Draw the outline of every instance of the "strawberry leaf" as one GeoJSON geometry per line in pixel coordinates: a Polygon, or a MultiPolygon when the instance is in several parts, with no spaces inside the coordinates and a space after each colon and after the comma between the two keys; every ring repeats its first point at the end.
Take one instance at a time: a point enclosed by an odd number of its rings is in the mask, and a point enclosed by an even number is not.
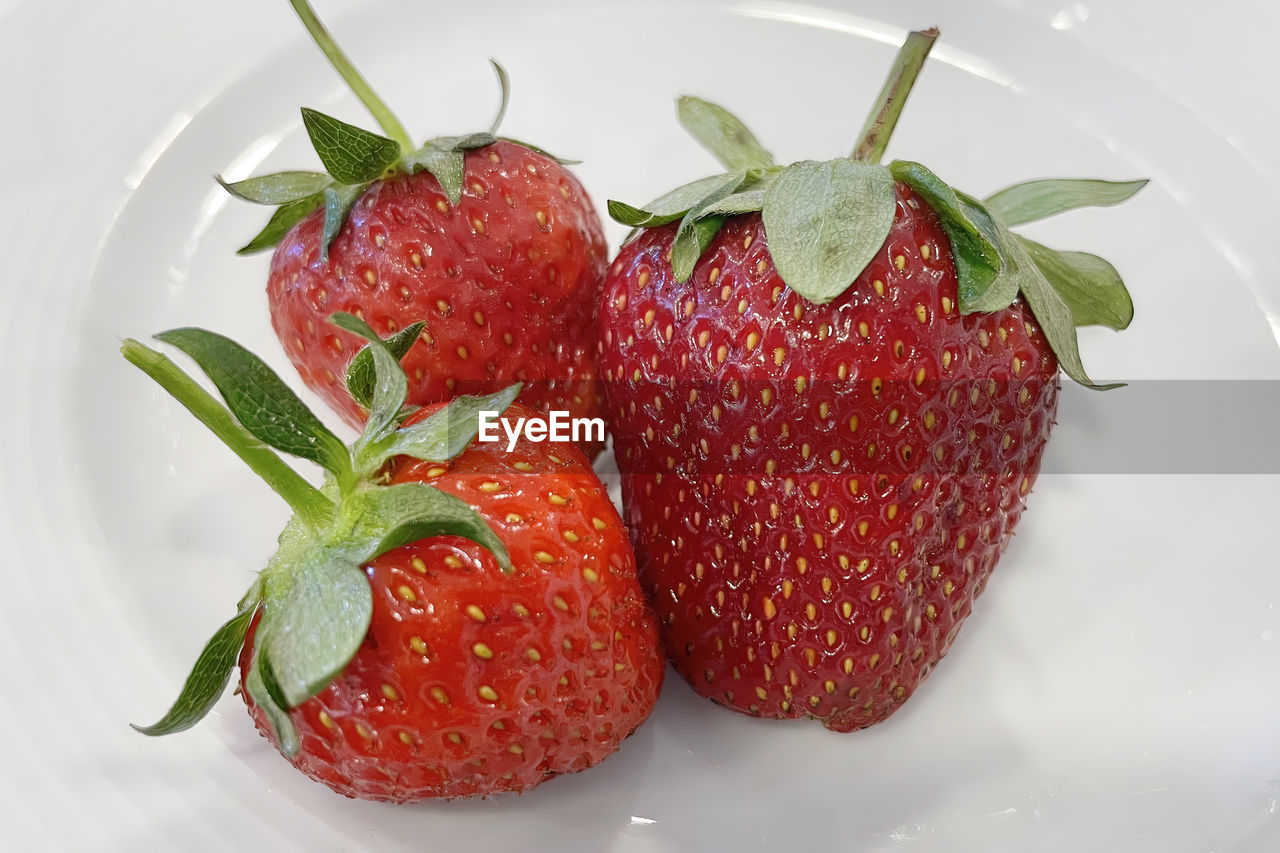
{"type": "Polygon", "coordinates": [[[719,216],[703,217],[697,209],[690,211],[682,221],[672,245],[671,258],[673,273],[677,281],[684,282],[688,280],[701,256],[719,231],[725,219],[719,216]]]}
{"type": "Polygon", "coordinates": [[[967,195],[963,198],[929,169],[921,164],[909,161],[895,161],[889,165],[893,177],[911,187],[938,215],[951,243],[952,252],[957,269],[959,306],[962,313],[970,313],[974,304],[994,304],[1007,297],[1008,301],[993,310],[1007,306],[1016,296],[1016,290],[998,289],[987,300],[982,299],[994,281],[1001,265],[998,249],[998,227],[981,205],[973,205],[967,195]]]}
{"type": "Polygon", "coordinates": [[[1134,311],[1132,300],[1119,274],[1109,262],[1095,255],[1079,252],[1057,251],[1019,235],[1015,237],[1045,277],[1070,308],[1075,326],[1100,325],[1117,330],[1125,330],[1132,320],[1134,311]]]}
{"type": "Polygon", "coordinates": [[[271,447],[317,463],[340,477],[350,471],[351,463],[346,446],[305,405],[266,363],[231,339],[200,328],[187,327],[170,330],[156,335],[156,339],[173,346],[190,356],[211,379],[239,423],[255,437],[271,447]]]}
{"type": "Polygon", "coordinates": [[[691,96],[681,96],[677,102],[677,111],[680,124],[705,148],[730,171],[768,168],[774,165],[773,157],[759,142],[749,129],[735,116],[723,107],[691,96]]]}
{"type": "Polygon", "coordinates": [[[672,243],[671,258],[673,273],[677,281],[684,282],[690,277],[697,262],[723,224],[723,217],[705,217],[703,213],[705,208],[722,200],[738,188],[745,179],[745,173],[737,172],[725,176],[725,181],[691,208],[682,219],[672,243]]]}
{"type": "Polygon", "coordinates": [[[699,213],[699,217],[718,216],[728,216],[758,211],[762,210],[768,190],[772,183],[772,178],[746,189],[740,189],[722,199],[702,208],[699,213]]]}
{"type": "Polygon", "coordinates": [[[284,709],[284,701],[278,686],[268,671],[265,656],[259,647],[255,651],[245,682],[246,691],[253,701],[265,714],[283,753],[290,759],[297,754],[300,744],[296,730],[288,714],[284,709]]]}
{"type": "Polygon", "coordinates": [[[1127,200],[1148,184],[1147,179],[1119,182],[1091,179],[1043,179],[1016,184],[995,193],[985,200],[986,207],[1007,226],[1014,227],[1085,206],[1111,206],[1127,200]]]}
{"type": "Polygon", "coordinates": [[[276,209],[262,230],[248,243],[236,251],[240,255],[249,255],[272,248],[299,222],[317,208],[324,205],[324,193],[317,193],[299,200],[283,204],[276,209]]]}
{"type": "Polygon", "coordinates": [[[465,157],[464,152],[449,144],[446,138],[431,140],[404,160],[404,165],[411,174],[425,169],[437,179],[442,191],[451,205],[456,205],[460,202],[464,175],[465,157]]]}
{"type": "Polygon", "coordinates": [[[782,170],[767,193],[762,214],[770,252],[781,278],[796,292],[813,303],[826,304],[844,292],[885,244],[896,210],[893,179],[888,168],[844,159],[823,162],[803,161],[782,170]]]}
{"type": "Polygon", "coordinates": [[[345,223],[351,208],[367,187],[368,183],[358,185],[336,184],[326,188],[323,195],[325,212],[322,237],[322,260],[327,261],[329,248],[345,223]]]}
{"type": "Polygon", "coordinates": [[[394,425],[407,396],[408,386],[407,379],[396,357],[378,335],[362,320],[352,314],[337,312],[330,317],[331,324],[366,339],[375,369],[375,382],[367,424],[355,451],[359,457],[364,446],[382,439],[394,425]]]}
{"type": "Polygon", "coordinates": [[[301,200],[320,193],[333,182],[328,174],[306,171],[288,171],[247,179],[229,184],[220,176],[215,176],[215,180],[229,193],[241,199],[259,204],[280,205],[301,200]]]}
{"type": "Polygon", "coordinates": [[[1088,377],[1080,357],[1075,319],[1067,302],[1050,283],[1034,262],[1021,241],[1010,235],[1010,239],[1002,242],[1002,251],[1006,252],[1006,261],[1015,271],[1019,291],[1025,299],[1041,328],[1063,371],[1072,379],[1083,386],[1096,390],[1109,390],[1121,384],[1096,384],[1088,377]]]}
{"type": "Polygon", "coordinates": [[[500,88],[500,103],[498,111],[490,126],[489,133],[496,134],[506,114],[509,102],[510,92],[510,79],[504,67],[495,60],[489,59],[497,77],[500,88]]]}
{"type": "Polygon", "coordinates": [[[258,438],[247,431],[231,412],[168,358],[132,339],[126,339],[121,346],[122,355],[162,387],[212,432],[290,505],[298,518],[314,529],[331,523],[334,507],[328,497],[309,483],[258,438]]]}
{"type": "Polygon", "coordinates": [[[478,544],[492,553],[505,574],[513,570],[506,546],[484,519],[464,501],[433,487],[420,483],[402,483],[395,485],[370,489],[355,495],[350,504],[351,517],[355,519],[351,538],[373,545],[361,558],[366,561],[395,548],[429,537],[449,535],[463,537],[478,544]]]}
{"type": "Polygon", "coordinates": [[[304,125],[315,149],[326,169],[338,183],[350,185],[362,184],[378,178],[401,156],[400,145],[395,141],[310,109],[302,108],[302,114],[304,125]]]}
{"type": "Polygon", "coordinates": [[[607,201],[610,217],[621,224],[636,227],[656,227],[682,218],[693,208],[710,200],[721,200],[745,181],[747,175],[740,171],[706,177],[683,185],[653,200],[639,208],[614,200],[607,201]]]}
{"type": "Polygon", "coordinates": [[[490,395],[457,397],[446,406],[423,420],[392,433],[378,449],[379,462],[400,455],[407,455],[425,461],[448,461],[458,456],[475,437],[478,431],[480,413],[484,411],[504,412],[516,399],[522,386],[518,383],[490,395]]]}
{"type": "Polygon", "coordinates": [[[257,604],[256,599],[246,605],[243,601],[238,613],[220,627],[202,650],[178,697],[164,716],[151,726],[131,725],[135,730],[148,736],[161,736],[186,730],[205,717],[216,704],[228,682],[257,604]]]}
{"type": "Polygon", "coordinates": [[[958,299],[961,313],[990,312],[1002,310],[1013,303],[1019,292],[1021,270],[1012,250],[1006,245],[1014,239],[1010,232],[994,219],[981,203],[957,189],[955,194],[967,220],[974,223],[982,235],[996,246],[999,261],[994,275],[990,275],[984,267],[975,262],[965,266],[965,276],[958,281],[958,299]]]}
{"type": "MultiPolygon", "coordinates": [[[[359,350],[347,368],[346,383],[347,389],[354,399],[366,410],[370,408],[376,387],[376,374],[373,353],[369,347],[365,346],[359,350]]],[[[417,322],[387,338],[383,339],[385,344],[397,361],[402,360],[416,342],[425,323],[417,322]]]]}
{"type": "MultiPolygon", "coordinates": [[[[309,532],[292,521],[280,536],[281,546],[262,575],[262,614],[255,633],[255,645],[277,683],[284,708],[294,708],[321,690],[346,666],[364,640],[372,614],[372,596],[368,581],[359,566],[368,549],[364,536],[345,541],[341,547],[320,545],[309,532]]],[[[344,504],[343,512],[346,516],[352,510],[344,504]]]]}

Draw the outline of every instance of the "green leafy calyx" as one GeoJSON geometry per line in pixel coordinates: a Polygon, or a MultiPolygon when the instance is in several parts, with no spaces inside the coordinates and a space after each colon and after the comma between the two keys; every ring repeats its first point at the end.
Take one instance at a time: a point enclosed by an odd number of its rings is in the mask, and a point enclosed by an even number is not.
{"type": "Polygon", "coordinates": [[[480,410],[506,410],[520,390],[519,384],[487,397],[461,397],[424,419],[405,425],[414,408],[406,405],[407,382],[399,361],[422,329],[419,323],[384,341],[354,315],[336,314],[332,323],[369,341],[348,373],[348,386],[370,413],[364,433],[350,446],[342,444],[263,361],[230,339],[199,328],[174,329],[156,336],[193,359],[223,397],[221,403],[164,355],[133,340],[124,341],[121,353],[160,384],[213,431],[294,509],[276,551],[242,600],[234,616],[217,631],[201,653],[177,700],[160,721],[137,730],[154,736],[189,729],[212,708],[225,687],[253,619],[257,619],[246,686],[254,702],[263,708],[287,754],[299,747],[287,712],[323,689],[344,668],[363,642],[372,612],[372,597],[362,566],[379,555],[413,541],[436,535],[461,535],[490,551],[502,572],[512,571],[506,545],[475,510],[457,498],[423,483],[386,484],[382,475],[389,460],[402,456],[443,462],[460,455],[476,435],[480,410]],[[317,463],[327,472],[320,487],[305,481],[276,451],[317,463]]]}
{"type": "MultiPolygon", "coordinates": [[[[461,198],[465,152],[493,144],[500,139],[518,142],[496,134],[509,104],[510,78],[503,67],[491,59],[501,90],[500,108],[488,131],[458,136],[440,136],[416,148],[404,126],[349,60],[305,0],[289,0],[305,27],[338,73],[374,117],[384,132],[374,133],[311,109],[302,109],[303,125],[326,172],[288,171],[232,182],[216,179],[231,194],[244,200],[277,207],[267,224],[251,241],[237,251],[241,254],[252,254],[273,248],[298,222],[317,209],[324,209],[321,247],[324,258],[356,202],[373,183],[398,173],[413,174],[425,170],[437,179],[450,204],[456,205],[461,198]]],[[[526,143],[516,143],[563,163],[569,163],[526,143]]]]}
{"type": "Polygon", "coordinates": [[[897,184],[906,184],[937,213],[950,242],[957,274],[959,310],[964,313],[1001,311],[1023,297],[1035,316],[1065,373],[1079,383],[1098,390],[1116,386],[1095,384],[1086,373],[1079,354],[1076,328],[1092,324],[1123,330],[1133,318],[1133,303],[1115,268],[1089,253],[1057,251],[1012,232],[1010,228],[1081,207],[1114,205],[1134,196],[1147,182],[1058,179],[1032,181],[1008,187],[981,201],[950,186],[927,167],[908,160],[879,165],[908,95],[937,35],[936,29],[909,34],[849,157],[779,166],[744,123],[722,107],[688,95],[677,99],[678,119],[684,127],[728,171],[687,183],[639,207],[610,199],[607,209],[613,219],[636,230],[679,222],[670,253],[674,278],[686,282],[728,216],[760,212],[770,254],[780,277],[792,290],[813,303],[825,304],[843,295],[883,248],[895,216],[897,184]]]}

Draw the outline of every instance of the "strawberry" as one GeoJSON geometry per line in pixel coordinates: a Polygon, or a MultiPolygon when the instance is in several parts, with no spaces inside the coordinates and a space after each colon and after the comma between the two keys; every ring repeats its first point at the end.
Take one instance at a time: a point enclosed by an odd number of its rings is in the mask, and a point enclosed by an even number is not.
{"type": "MultiPolygon", "coordinates": [[[[583,187],[561,161],[534,147],[495,136],[507,105],[508,75],[495,63],[502,92],[500,112],[488,132],[430,139],[420,148],[339,50],[304,0],[291,0],[309,31],[387,133],[375,134],[304,108],[303,122],[327,173],[285,172],[222,185],[239,198],[279,206],[264,230],[240,251],[245,254],[276,247],[266,288],[273,327],[304,382],[349,422],[359,427],[366,415],[342,387],[347,365],[363,341],[325,321],[335,311],[351,312],[388,336],[422,319],[428,327],[405,357],[412,405],[426,405],[462,393],[491,393],[518,380],[525,384],[520,401],[540,411],[564,410],[574,417],[599,417],[603,404],[595,380],[592,313],[605,266],[606,252],[599,216],[583,187]]],[[[602,446],[597,441],[583,446],[593,456],[602,446]]]]}
{"type": "Polygon", "coordinates": [[[657,608],[668,655],[679,673],[702,695],[739,712],[774,718],[813,717],[835,731],[857,730],[886,718],[910,696],[950,647],[1021,518],[1055,419],[1060,367],[1073,379],[1096,389],[1080,363],[1075,329],[1090,323],[1125,328],[1133,306],[1114,268],[1096,256],[1052,250],[1011,232],[1008,227],[1079,206],[1120,202],[1146,183],[1055,180],[1016,185],[981,202],[951,187],[918,163],[878,161],[936,31],[911,34],[852,158],[779,167],[746,127],[723,108],[689,97],[679,101],[680,120],[730,171],[679,188],[640,208],[610,201],[613,217],[640,229],[611,264],[599,304],[601,368],[640,576],[657,608]]]}
{"type": "MultiPolygon", "coordinates": [[[[474,443],[480,411],[508,409],[520,386],[414,411],[404,405],[408,384],[389,347],[355,316],[340,314],[332,322],[371,343],[354,362],[351,386],[366,393],[370,415],[364,434],[350,447],[342,445],[262,362],[228,339],[200,329],[178,329],[157,337],[191,355],[224,394],[226,409],[159,353],[129,339],[122,352],[208,425],[295,508],[279,546],[230,619],[206,646],[176,703],[158,723],[138,730],[156,736],[190,728],[215,704],[238,658],[241,693],[260,731],[300,770],[345,796],[399,802],[527,790],[554,776],[585,769],[606,758],[649,715],[660,689],[664,667],[654,614],[643,598],[624,526],[585,456],[575,446],[521,440],[513,446],[474,443]],[[329,472],[321,488],[308,485],[266,445],[318,462],[329,472]]],[[[510,417],[541,418],[517,405],[507,411],[510,417]]]]}

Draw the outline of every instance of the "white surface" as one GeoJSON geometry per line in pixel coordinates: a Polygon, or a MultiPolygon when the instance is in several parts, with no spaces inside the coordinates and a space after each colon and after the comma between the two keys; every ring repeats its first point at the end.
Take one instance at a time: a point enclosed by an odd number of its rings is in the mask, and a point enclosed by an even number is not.
{"type": "MultiPolygon", "coordinates": [[[[228,201],[208,176],[312,165],[296,115],[301,103],[365,121],[281,2],[60,4],[0,1],[0,356],[7,394],[0,415],[0,663],[3,667],[0,845],[14,849],[531,849],[663,851],[734,845],[739,849],[1261,851],[1280,847],[1280,616],[1274,533],[1278,479],[1264,476],[1054,475],[1041,480],[1018,537],[949,659],[898,716],[866,733],[838,737],[814,725],[761,723],[712,707],[672,678],[653,718],[605,765],[518,798],[401,808],[345,801],[296,774],[257,737],[234,696],[190,733],[148,741],[126,727],[166,708],[195,654],[269,552],[285,512],[215,442],[116,355],[117,338],[194,322],[228,333],[264,353],[292,380],[269,330],[262,290],[267,260],[233,257],[264,211],[228,201]]],[[[1280,287],[1273,264],[1279,123],[1268,86],[1280,68],[1269,43],[1280,13],[1254,4],[997,0],[980,3],[578,2],[451,4],[380,3],[359,19],[353,0],[320,0],[320,12],[418,138],[484,126],[495,104],[487,56],[501,58],[516,83],[505,131],[586,161],[578,170],[596,198],[643,199],[712,165],[676,128],[670,98],[688,90],[735,108],[782,159],[833,155],[848,147],[905,27],[939,24],[944,34],[889,152],[919,160],[978,194],[1018,179],[1049,174],[1153,177],[1154,185],[1123,210],[1076,214],[1037,228],[1046,240],[1107,255],[1126,275],[1139,310],[1129,333],[1086,335],[1086,360],[1096,376],[1133,378],[1280,378],[1280,287]]]]}

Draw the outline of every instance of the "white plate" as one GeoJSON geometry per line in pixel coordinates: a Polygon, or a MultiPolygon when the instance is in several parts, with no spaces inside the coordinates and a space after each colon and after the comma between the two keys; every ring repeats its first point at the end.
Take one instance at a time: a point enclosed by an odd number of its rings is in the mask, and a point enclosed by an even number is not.
{"type": "MultiPolygon", "coordinates": [[[[267,259],[233,257],[264,212],[229,201],[209,176],[241,176],[270,167],[310,167],[295,108],[312,105],[365,121],[283,3],[120,4],[0,2],[0,363],[7,397],[0,417],[1,838],[13,849],[740,849],[1270,851],[1280,844],[1280,572],[1275,571],[1276,477],[1251,475],[1249,461],[1198,475],[1173,456],[1137,467],[1083,464],[1056,447],[1085,448],[1108,409],[1069,395],[1059,416],[1073,442],[1056,446],[1019,534],[949,659],[894,719],[859,735],[833,735],[812,724],[762,723],[712,707],[672,677],[654,717],[614,757],[592,772],[553,781],[521,798],[395,808],[347,801],[293,772],[254,732],[231,695],[193,732],[153,741],[132,733],[171,701],[194,655],[271,549],[285,511],[197,425],[116,355],[117,338],[195,322],[232,335],[269,356],[292,379],[268,327],[262,286],[267,259]]],[[[1063,0],[967,3],[783,2],[320,3],[320,12],[417,136],[464,131],[487,124],[496,99],[487,56],[501,58],[515,79],[506,131],[585,161],[578,171],[601,204],[607,196],[637,200],[707,171],[712,163],[677,131],[670,99],[691,90],[741,113],[782,159],[832,155],[846,149],[906,27],[939,24],[944,33],[890,152],[922,160],[958,184],[982,194],[1008,182],[1047,174],[1149,176],[1155,184],[1122,210],[1079,213],[1036,229],[1046,240],[1107,255],[1126,274],[1139,318],[1125,335],[1085,335],[1086,361],[1098,376],[1133,379],[1280,379],[1280,286],[1273,271],[1279,125],[1265,82],[1280,70],[1268,37],[1280,14],[1244,4],[1211,13],[1205,4],[1109,3],[1107,9],[1063,0]]],[[[1187,437],[1239,447],[1237,412],[1215,412],[1214,428],[1187,437]]],[[[1181,435],[1177,416],[1150,417],[1152,434],[1181,435]]],[[[1274,399],[1274,383],[1247,386],[1274,399]]]]}

